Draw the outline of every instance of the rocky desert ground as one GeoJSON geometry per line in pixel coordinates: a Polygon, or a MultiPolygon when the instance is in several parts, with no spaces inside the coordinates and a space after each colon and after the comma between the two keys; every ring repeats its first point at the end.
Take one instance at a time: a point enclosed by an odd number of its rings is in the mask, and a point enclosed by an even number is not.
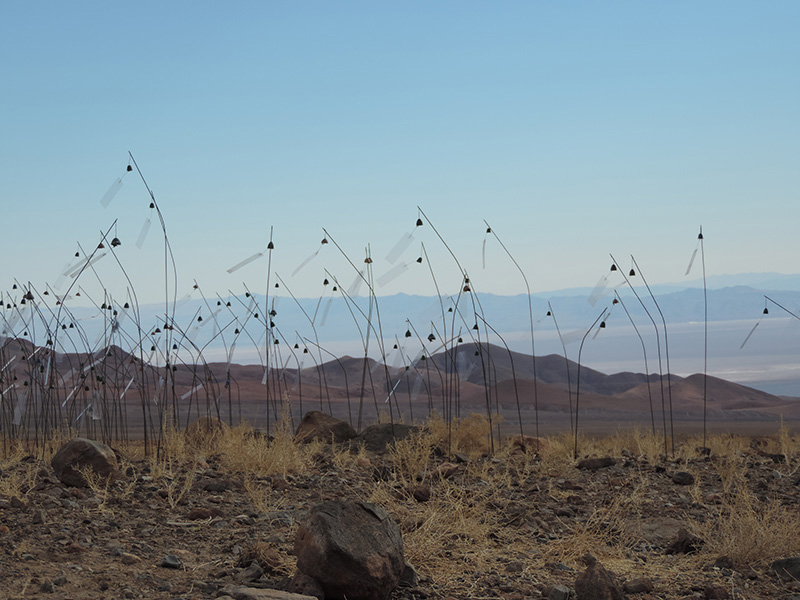
{"type": "Polygon", "coordinates": [[[265,590],[297,591],[296,534],[313,506],[332,500],[374,503],[386,511],[402,534],[406,571],[390,597],[408,599],[640,598],[648,599],[711,598],[800,598],[800,511],[800,442],[786,427],[768,436],[723,435],[679,439],[665,455],[663,439],[638,429],[580,442],[580,456],[575,458],[570,434],[534,440],[495,439],[490,453],[487,418],[473,414],[449,425],[434,417],[422,427],[377,425],[344,442],[324,422],[298,432],[287,425],[268,438],[246,427],[205,426],[164,435],[158,451],[145,456],[140,442],[113,447],[118,471],[116,478],[104,478],[90,468],[83,469],[77,487],[63,483],[50,460],[65,438],[35,450],[6,445],[0,467],[0,597],[10,599],[168,598],[185,600],[274,597],[265,590]],[[609,589],[586,580],[599,566],[612,575],[609,589]]]}

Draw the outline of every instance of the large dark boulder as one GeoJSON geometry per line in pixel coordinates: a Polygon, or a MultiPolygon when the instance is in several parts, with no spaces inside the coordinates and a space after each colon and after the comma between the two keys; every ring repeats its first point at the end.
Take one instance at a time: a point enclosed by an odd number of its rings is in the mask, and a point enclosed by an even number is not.
{"type": "Polygon", "coordinates": [[[66,485],[74,487],[87,487],[87,481],[81,473],[82,470],[91,470],[102,482],[112,481],[119,476],[117,459],[112,449],[102,443],[84,438],[74,438],[63,445],[52,458],[51,465],[58,479],[66,485]]]}
{"type": "Polygon", "coordinates": [[[356,437],[356,431],[345,421],[338,419],[320,411],[310,411],[304,416],[295,433],[294,440],[300,442],[310,442],[314,440],[321,440],[330,443],[338,443],[347,441],[356,437]]]}
{"type": "Polygon", "coordinates": [[[295,539],[294,550],[297,560],[298,578],[310,578],[317,582],[324,592],[326,600],[385,600],[397,586],[405,567],[402,538],[398,526],[382,508],[374,504],[361,502],[329,501],[313,507],[299,527],[295,539]]]}

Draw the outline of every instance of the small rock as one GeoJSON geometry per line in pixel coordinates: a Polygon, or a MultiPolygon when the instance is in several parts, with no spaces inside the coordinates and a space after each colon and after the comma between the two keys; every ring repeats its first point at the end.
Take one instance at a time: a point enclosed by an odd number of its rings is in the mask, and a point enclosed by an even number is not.
{"type": "Polygon", "coordinates": [[[667,554],[688,554],[698,551],[703,545],[703,541],[699,538],[691,534],[686,529],[682,528],[678,531],[676,539],[671,542],[664,552],[667,554]]]}
{"type": "Polygon", "coordinates": [[[623,591],[628,594],[649,593],[654,590],[654,584],[649,578],[638,578],[625,582],[623,585],[623,591]]]}
{"type": "Polygon", "coordinates": [[[44,511],[40,510],[38,510],[33,513],[32,520],[31,519],[32,524],[40,524],[44,523],[45,519],[45,515],[44,511]]]}
{"type": "Polygon", "coordinates": [[[182,568],[183,564],[180,558],[172,554],[169,554],[164,557],[159,565],[164,568],[174,569],[178,569],[182,568]]]}
{"type": "Polygon", "coordinates": [[[229,489],[229,483],[225,481],[211,481],[203,484],[203,489],[206,491],[218,493],[219,492],[223,492],[229,489]]]}
{"type": "Polygon", "coordinates": [[[780,578],[791,580],[800,580],[800,557],[792,557],[773,561],[770,566],[770,570],[774,571],[780,578]]]}
{"type": "Polygon", "coordinates": [[[572,594],[571,588],[563,585],[555,585],[550,588],[547,597],[548,600],[568,600],[572,594]]]}
{"type": "Polygon", "coordinates": [[[139,563],[141,560],[139,557],[131,553],[123,552],[119,555],[122,563],[126,565],[131,565],[139,563]]]}
{"type": "Polygon", "coordinates": [[[674,484],[681,485],[692,485],[695,481],[695,477],[691,473],[684,471],[678,471],[672,475],[672,480],[674,484]]]}
{"type": "Polygon", "coordinates": [[[238,600],[315,600],[313,596],[298,594],[275,589],[266,589],[246,587],[237,585],[229,584],[219,590],[217,600],[220,600],[226,596],[238,600]]]}
{"type": "Polygon", "coordinates": [[[247,568],[238,573],[235,577],[235,581],[240,584],[251,582],[260,579],[263,575],[263,571],[260,565],[257,561],[253,561],[247,568]]]}
{"type": "Polygon", "coordinates": [[[413,588],[419,585],[419,576],[415,568],[410,563],[406,563],[398,585],[400,587],[413,588]]]}
{"type": "Polygon", "coordinates": [[[206,520],[212,518],[213,514],[212,511],[207,508],[201,507],[195,507],[189,512],[188,517],[189,520],[206,520]]]}
{"type": "Polygon", "coordinates": [[[625,600],[625,595],[614,574],[607,570],[598,561],[588,566],[586,570],[576,579],[575,586],[576,595],[581,600],[625,600]]]}
{"type": "Polygon", "coordinates": [[[48,579],[41,583],[40,587],[40,591],[44,593],[52,593],[55,591],[56,587],[52,580],[48,579]]]}
{"type": "Polygon", "coordinates": [[[734,569],[734,561],[730,557],[726,556],[721,556],[716,559],[713,566],[722,569],[734,569]]]}
{"type": "Polygon", "coordinates": [[[339,443],[347,441],[356,437],[357,433],[347,422],[336,418],[319,411],[309,411],[303,418],[297,428],[294,438],[296,442],[310,442],[314,440],[319,440],[329,443],[339,443]]]}
{"type": "Polygon", "coordinates": [[[709,585],[704,588],[704,596],[706,600],[727,600],[731,597],[728,591],[725,587],[719,586],[709,585]]]}
{"type": "Polygon", "coordinates": [[[416,501],[421,503],[430,500],[431,494],[431,490],[429,485],[425,484],[417,484],[409,487],[408,491],[411,495],[416,501]]]}
{"type": "Polygon", "coordinates": [[[611,457],[600,457],[598,458],[587,458],[579,461],[576,466],[579,469],[592,471],[613,466],[617,461],[611,457]]]}

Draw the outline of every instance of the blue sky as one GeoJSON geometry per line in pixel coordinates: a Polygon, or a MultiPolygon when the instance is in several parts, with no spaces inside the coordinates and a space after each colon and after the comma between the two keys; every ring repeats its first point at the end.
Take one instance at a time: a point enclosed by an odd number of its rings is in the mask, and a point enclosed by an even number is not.
{"type": "MultiPolygon", "coordinates": [[[[593,285],[608,268],[610,251],[624,264],[632,252],[652,283],[681,281],[700,226],[704,226],[708,274],[760,271],[798,272],[800,205],[800,36],[800,4],[793,2],[401,2],[168,2],[5,2],[0,5],[0,193],[3,210],[1,290],[18,278],[41,288],[55,281],[79,244],[88,252],[117,218],[118,254],[143,301],[159,299],[163,289],[163,250],[154,227],[141,251],[133,243],[150,212],[145,188],[132,172],[108,209],[98,203],[110,184],[124,172],[132,151],[162,208],[178,267],[180,295],[196,280],[207,293],[263,288],[267,264],[262,259],[230,275],[225,270],[264,247],[274,227],[273,267],[300,296],[317,296],[326,269],[349,283],[356,274],[330,244],[293,278],[290,273],[320,245],[324,226],[359,265],[369,244],[377,278],[391,266],[383,258],[402,234],[413,229],[421,205],[482,292],[523,293],[523,282],[494,240],[488,240],[485,270],[481,252],[486,218],[521,265],[535,291],[593,285]]],[[[410,263],[409,271],[377,292],[434,294],[430,273],[413,262],[423,241],[442,286],[457,291],[461,276],[427,225],[400,261],[410,263]]],[[[126,286],[109,256],[96,265],[106,287],[126,286]]]]}

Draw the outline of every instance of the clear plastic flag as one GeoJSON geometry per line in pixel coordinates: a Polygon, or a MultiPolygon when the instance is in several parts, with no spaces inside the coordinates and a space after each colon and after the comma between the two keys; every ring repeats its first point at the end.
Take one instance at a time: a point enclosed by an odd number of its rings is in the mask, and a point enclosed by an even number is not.
{"type": "Polygon", "coordinates": [[[321,248],[314,252],[292,271],[291,276],[293,277],[313,260],[319,253],[321,248]]]}
{"type": "Polygon", "coordinates": [[[227,270],[227,273],[231,274],[249,264],[253,262],[264,255],[264,252],[259,252],[243,260],[227,270]]]}
{"type": "Polygon", "coordinates": [[[23,392],[18,395],[13,417],[12,422],[13,425],[18,426],[20,425],[25,412],[27,401],[28,392],[23,392]]]}
{"type": "Polygon", "coordinates": [[[151,217],[150,219],[149,215],[143,224],[139,234],[136,241],[136,247],[141,250],[147,237],[149,231],[152,223],[151,217]]]}
{"type": "Polygon", "coordinates": [[[410,402],[414,402],[417,398],[419,394],[420,389],[423,383],[423,379],[421,374],[417,373],[416,378],[414,382],[410,398],[410,402]]]}
{"type": "Polygon", "coordinates": [[[132,385],[134,383],[135,379],[136,378],[132,377],[131,378],[124,389],[120,395],[120,400],[123,400],[125,395],[132,385]]]}
{"type": "Polygon", "coordinates": [[[351,298],[357,297],[360,291],[362,284],[364,280],[364,270],[362,269],[349,287],[347,291],[347,295],[351,298]]]}
{"type": "Polygon", "coordinates": [[[588,302],[591,306],[595,306],[595,305],[599,299],[603,294],[608,284],[608,275],[603,275],[598,281],[592,292],[590,294],[588,298],[588,302]]]}
{"type": "Polygon", "coordinates": [[[262,385],[266,385],[267,383],[269,371],[268,367],[265,367],[264,369],[264,373],[262,379],[262,385]]]}
{"type": "Polygon", "coordinates": [[[574,330],[562,335],[561,339],[565,345],[575,343],[581,340],[585,334],[585,330],[574,330]]]}
{"type": "Polygon", "coordinates": [[[72,390],[67,396],[61,405],[61,408],[64,408],[69,401],[81,386],[80,381],[72,390]]]}
{"type": "Polygon", "coordinates": [[[101,199],[100,204],[104,207],[102,208],[107,208],[108,206],[121,189],[123,184],[122,178],[117,178],[111,185],[101,199]]]}
{"type": "Polygon", "coordinates": [[[230,368],[236,346],[236,342],[234,341],[231,345],[228,354],[227,359],[226,372],[228,372],[230,368]]]}
{"type": "Polygon", "coordinates": [[[181,400],[185,400],[191,396],[196,392],[203,388],[203,384],[199,383],[192,388],[188,391],[183,394],[180,398],[181,400]]]}
{"type": "Polygon", "coordinates": [[[159,379],[159,380],[155,394],[153,398],[153,402],[154,404],[158,404],[158,400],[160,392],[164,386],[165,380],[163,376],[162,375],[159,379]]]}
{"type": "Polygon", "coordinates": [[[319,325],[320,327],[324,327],[326,323],[328,316],[333,300],[333,298],[328,298],[323,309],[319,325]]]}
{"type": "Polygon", "coordinates": [[[760,323],[762,319],[759,319],[754,325],[740,346],[740,350],[743,349],[743,348],[753,334],[760,323]]]}
{"type": "Polygon", "coordinates": [[[402,263],[395,266],[378,278],[377,281],[379,287],[383,287],[395,279],[408,270],[409,266],[408,263],[402,263]]]}
{"type": "Polygon", "coordinates": [[[698,245],[694,250],[692,254],[689,262],[684,276],[688,276],[693,266],[699,247],[699,242],[698,240],[698,245]]]}
{"type": "Polygon", "coordinates": [[[5,364],[0,372],[4,372],[11,364],[17,360],[18,356],[19,355],[15,355],[5,364]]]}
{"type": "Polygon", "coordinates": [[[404,233],[398,241],[386,256],[386,260],[391,264],[394,264],[407,249],[413,241],[414,237],[412,233],[404,233]]]}

